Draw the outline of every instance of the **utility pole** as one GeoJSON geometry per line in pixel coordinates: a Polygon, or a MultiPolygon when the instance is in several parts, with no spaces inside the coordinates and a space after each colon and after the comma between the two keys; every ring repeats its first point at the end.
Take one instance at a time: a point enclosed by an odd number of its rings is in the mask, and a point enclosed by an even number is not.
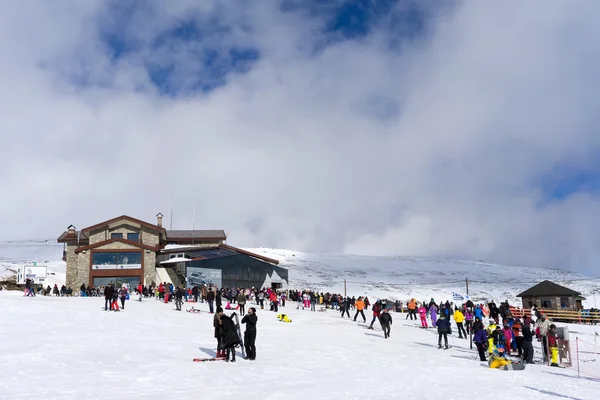
{"type": "Polygon", "coordinates": [[[170,230],[172,230],[173,218],[173,208],[171,208],[170,219],[170,230]]]}
{"type": "Polygon", "coordinates": [[[344,279],[344,297],[347,297],[346,286],[346,279],[344,279]]]}
{"type": "Polygon", "coordinates": [[[469,289],[468,282],[468,278],[466,278],[466,294],[469,295],[469,289]]]}

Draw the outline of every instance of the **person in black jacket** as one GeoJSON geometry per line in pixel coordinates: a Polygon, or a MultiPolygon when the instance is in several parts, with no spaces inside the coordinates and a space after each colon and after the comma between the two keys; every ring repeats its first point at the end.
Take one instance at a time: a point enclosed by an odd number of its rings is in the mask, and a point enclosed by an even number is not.
{"type": "MultiPolygon", "coordinates": [[[[209,305],[209,311],[212,315],[214,312],[214,308],[215,292],[211,289],[213,288],[209,288],[206,298],[209,305]]],[[[220,308],[219,305],[218,308],[220,308]]]]}
{"type": "Polygon", "coordinates": [[[534,334],[531,330],[531,318],[527,317],[524,319],[524,323],[522,327],[523,343],[522,341],[523,352],[522,357],[524,361],[528,364],[533,364],[533,358],[534,352],[532,342],[534,334]]]}
{"type": "Polygon", "coordinates": [[[392,319],[391,315],[389,314],[389,310],[385,307],[379,318],[385,338],[389,338],[391,329],[392,319]]]}
{"type": "Polygon", "coordinates": [[[240,338],[238,334],[236,326],[231,317],[223,314],[220,319],[221,320],[222,334],[222,344],[225,349],[226,353],[225,360],[227,362],[231,361],[232,362],[236,362],[236,355],[235,348],[240,342],[240,338]]]}
{"type": "Polygon", "coordinates": [[[251,360],[255,360],[256,356],[256,349],[255,345],[256,337],[256,326],[257,322],[256,309],[253,307],[251,307],[243,318],[241,322],[246,324],[246,329],[244,335],[244,346],[246,350],[246,359],[251,360]]]}
{"type": "Polygon", "coordinates": [[[178,286],[175,291],[175,300],[176,310],[180,311],[182,310],[182,306],[183,300],[182,302],[183,296],[183,292],[182,288],[178,286]]]}
{"type": "Polygon", "coordinates": [[[105,287],[104,291],[105,301],[105,311],[108,311],[109,307],[111,307],[114,291],[114,290],[111,283],[105,287]]]}
{"type": "Polygon", "coordinates": [[[438,348],[442,348],[442,337],[444,338],[445,346],[446,350],[449,348],[448,343],[448,333],[451,333],[451,329],[450,322],[442,312],[437,320],[436,325],[438,329],[438,348]]]}

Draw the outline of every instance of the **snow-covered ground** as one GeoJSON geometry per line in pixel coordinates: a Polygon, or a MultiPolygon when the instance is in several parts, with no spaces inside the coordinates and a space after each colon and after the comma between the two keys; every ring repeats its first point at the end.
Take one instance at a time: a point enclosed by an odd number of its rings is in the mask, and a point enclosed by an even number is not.
{"type": "MultiPolygon", "coordinates": [[[[474,301],[501,301],[508,300],[513,304],[520,304],[517,294],[544,279],[548,279],[581,292],[587,299],[583,304],[588,307],[596,306],[596,292],[600,293],[600,280],[561,270],[498,265],[481,261],[449,260],[420,257],[382,257],[347,255],[312,254],[288,250],[258,248],[247,250],[280,260],[282,266],[289,269],[290,288],[305,289],[344,293],[344,278],[348,295],[368,295],[370,299],[382,298],[406,300],[412,297],[422,300],[427,300],[434,296],[436,301],[452,300],[452,292],[466,295],[466,279],[469,279],[469,294],[474,301]]],[[[0,277],[13,274],[18,266],[34,261],[48,266],[48,284],[63,284],[65,279],[65,263],[61,261],[63,246],[54,240],[0,242],[0,277]]]]}
{"type": "MultiPolygon", "coordinates": [[[[0,399],[46,399],[51,400],[80,398],[131,399],[171,398],[186,399],[208,396],[212,399],[409,399],[464,399],[494,396],[514,396],[532,399],[596,399],[600,389],[600,379],[577,379],[575,369],[561,369],[540,365],[529,366],[523,371],[492,370],[478,360],[475,351],[469,349],[468,341],[452,337],[450,350],[437,350],[434,332],[414,328],[416,322],[406,321],[403,314],[393,313],[392,338],[384,339],[380,330],[366,330],[359,316],[359,323],[341,318],[336,311],[314,312],[298,310],[291,304],[280,310],[291,316],[293,323],[280,323],[273,312],[258,309],[257,361],[239,359],[235,364],[222,362],[192,363],[192,358],[214,355],[216,342],[213,337],[212,314],[177,312],[173,304],[164,304],[154,300],[127,303],[124,312],[103,312],[103,298],[85,298],[23,297],[20,293],[2,291],[0,295],[0,352],[4,359],[0,366],[0,399]]],[[[573,325],[572,329],[592,343],[597,328],[573,325]]],[[[587,374],[600,376],[600,372],[593,354],[586,366],[587,374]]],[[[206,305],[200,303],[196,308],[207,309],[206,305]]]]}

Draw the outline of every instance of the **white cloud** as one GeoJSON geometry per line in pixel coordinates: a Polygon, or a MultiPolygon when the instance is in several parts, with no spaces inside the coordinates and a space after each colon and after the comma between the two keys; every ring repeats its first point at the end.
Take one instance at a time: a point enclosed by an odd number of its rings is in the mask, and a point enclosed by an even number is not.
{"type": "Polygon", "coordinates": [[[161,2],[147,2],[143,11],[133,12],[120,31],[138,47],[115,62],[101,38],[107,23],[122,23],[104,2],[74,2],[60,9],[36,1],[4,3],[0,13],[1,134],[2,161],[0,210],[0,238],[11,239],[58,236],[71,222],[80,228],[123,213],[151,221],[159,210],[166,215],[174,207],[174,228],[191,228],[193,204],[197,207],[196,227],[226,229],[232,243],[245,246],[274,246],[318,251],[453,256],[593,272],[599,257],[600,230],[593,218],[600,210],[597,196],[580,194],[544,207],[539,178],[559,165],[590,166],[600,145],[595,129],[600,102],[596,93],[600,46],[594,40],[600,30],[594,18],[600,8],[596,2],[579,2],[577,7],[556,0],[533,7],[519,2],[465,2],[452,11],[431,15],[425,35],[392,52],[384,45],[388,39],[383,29],[360,41],[342,42],[315,53],[314,46],[323,41],[323,20],[300,13],[280,14],[274,2],[260,2],[250,8],[220,6],[221,24],[233,29],[198,42],[152,51],[148,46],[161,32],[194,16],[205,27],[214,2],[186,2],[174,9],[161,2]],[[186,92],[182,97],[161,97],[150,81],[144,65],[178,61],[178,84],[188,88],[202,72],[193,56],[207,47],[225,51],[232,45],[257,47],[262,56],[249,73],[227,75],[228,84],[208,94],[186,92]]]}

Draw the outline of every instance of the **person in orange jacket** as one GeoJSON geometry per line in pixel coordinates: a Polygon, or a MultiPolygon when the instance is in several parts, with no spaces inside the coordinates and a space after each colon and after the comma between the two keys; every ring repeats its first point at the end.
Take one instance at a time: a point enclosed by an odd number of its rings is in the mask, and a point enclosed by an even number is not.
{"type": "Polygon", "coordinates": [[[366,318],[364,312],[365,304],[363,300],[362,296],[358,298],[355,303],[356,313],[354,319],[355,322],[359,314],[360,313],[363,319],[363,322],[366,323],[366,318]]]}

